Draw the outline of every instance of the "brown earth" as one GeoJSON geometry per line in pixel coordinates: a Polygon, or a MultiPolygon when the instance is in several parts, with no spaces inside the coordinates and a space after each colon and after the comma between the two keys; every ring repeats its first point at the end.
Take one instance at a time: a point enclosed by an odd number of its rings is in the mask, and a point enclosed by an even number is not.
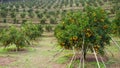
{"type": "Polygon", "coordinates": [[[11,57],[4,57],[0,56],[0,66],[5,66],[15,61],[15,59],[11,57]]]}

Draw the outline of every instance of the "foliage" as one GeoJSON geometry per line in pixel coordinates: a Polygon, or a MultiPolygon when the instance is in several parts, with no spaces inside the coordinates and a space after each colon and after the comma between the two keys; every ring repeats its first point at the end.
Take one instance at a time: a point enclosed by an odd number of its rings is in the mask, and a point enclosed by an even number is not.
{"type": "Polygon", "coordinates": [[[15,24],[19,23],[19,22],[15,17],[13,20],[14,25],[15,24]]]}
{"type": "Polygon", "coordinates": [[[4,18],[3,21],[5,23],[8,21],[4,18]]]}
{"type": "Polygon", "coordinates": [[[34,17],[34,13],[30,12],[32,13],[29,13],[29,17],[32,18],[34,17]]]}
{"type": "Polygon", "coordinates": [[[74,13],[69,13],[65,16],[64,16],[62,20],[63,22],[58,24],[56,28],[55,29],[55,35],[57,38],[59,43],[63,48],[68,49],[73,49],[73,47],[77,50],[79,50],[77,51],[83,50],[84,58],[85,58],[87,52],[89,49],[92,53],[94,48],[97,54],[98,53],[102,55],[104,55],[104,49],[105,45],[109,44],[110,38],[108,35],[110,30],[109,24],[111,23],[109,21],[106,13],[103,9],[99,8],[89,7],[88,6],[85,8],[86,12],[79,12],[81,11],[74,13]]]}
{"type": "Polygon", "coordinates": [[[33,12],[33,9],[29,9],[28,12],[31,13],[33,12]]]}
{"type": "Polygon", "coordinates": [[[40,36],[41,36],[41,35],[43,32],[42,26],[39,24],[34,24],[29,22],[25,22],[27,23],[22,24],[22,30],[24,34],[25,32],[25,35],[29,37],[31,40],[36,38],[40,36]]]}
{"type": "Polygon", "coordinates": [[[53,18],[50,18],[50,22],[51,24],[55,24],[56,22],[57,21],[53,18]]]}
{"type": "Polygon", "coordinates": [[[11,15],[11,18],[15,18],[16,16],[17,15],[13,12],[9,15],[11,15]]]}
{"type": "Polygon", "coordinates": [[[116,13],[116,16],[114,20],[113,19],[113,24],[111,25],[115,24],[114,29],[113,27],[113,31],[116,32],[114,33],[120,36],[120,11],[116,13]]]}
{"type": "Polygon", "coordinates": [[[45,27],[46,31],[50,32],[51,30],[52,32],[52,26],[50,25],[46,25],[45,27]]]}
{"type": "Polygon", "coordinates": [[[112,0],[112,1],[114,4],[111,10],[112,10],[113,14],[115,11],[115,13],[119,11],[120,11],[120,1],[118,0],[112,0]]]}
{"type": "Polygon", "coordinates": [[[37,12],[36,10],[37,16],[38,18],[42,18],[43,16],[43,14],[41,13],[37,13],[37,12]]]}
{"type": "Polygon", "coordinates": [[[5,48],[10,46],[14,44],[14,46],[15,44],[18,51],[21,50],[19,49],[27,45],[30,45],[29,41],[30,43],[30,40],[36,39],[34,38],[40,37],[43,32],[42,26],[39,24],[34,24],[27,22],[23,24],[22,24],[21,28],[18,28],[14,26],[12,26],[9,28],[3,29],[1,33],[0,34],[0,40],[3,44],[5,48]]]}
{"type": "Polygon", "coordinates": [[[21,13],[20,17],[21,15],[21,18],[25,18],[26,14],[25,13],[21,13]]]}
{"type": "Polygon", "coordinates": [[[7,11],[4,10],[0,11],[0,13],[1,17],[6,18],[7,16],[7,11]]]}
{"type": "Polygon", "coordinates": [[[28,21],[25,19],[23,21],[22,19],[22,24],[23,24],[28,21]]]}
{"type": "Polygon", "coordinates": [[[40,21],[41,24],[46,24],[46,18],[42,18],[40,21]]]}
{"type": "Polygon", "coordinates": [[[12,25],[9,29],[8,31],[8,29],[4,29],[2,32],[1,37],[0,35],[0,40],[3,44],[5,47],[5,48],[13,44],[15,44],[18,51],[21,47],[27,46],[25,45],[29,44],[29,39],[28,41],[27,35],[26,37],[24,33],[23,33],[15,27],[13,26],[12,25]]]}

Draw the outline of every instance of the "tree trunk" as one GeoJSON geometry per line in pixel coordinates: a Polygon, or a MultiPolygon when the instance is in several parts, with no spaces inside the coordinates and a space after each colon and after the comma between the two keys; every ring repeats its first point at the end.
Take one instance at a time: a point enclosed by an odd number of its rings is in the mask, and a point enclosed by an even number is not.
{"type": "Polygon", "coordinates": [[[86,54],[86,48],[84,48],[83,51],[83,56],[84,60],[86,60],[86,56],[87,52],[86,54]]]}
{"type": "Polygon", "coordinates": [[[17,51],[20,51],[20,47],[19,46],[15,46],[17,47],[17,51]]]}
{"type": "Polygon", "coordinates": [[[86,60],[86,50],[83,55],[84,55],[84,60],[86,60]]]}

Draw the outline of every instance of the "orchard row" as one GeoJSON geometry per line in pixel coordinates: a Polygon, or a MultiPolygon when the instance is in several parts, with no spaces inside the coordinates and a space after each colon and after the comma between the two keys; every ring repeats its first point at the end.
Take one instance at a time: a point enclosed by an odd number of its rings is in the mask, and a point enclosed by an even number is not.
{"type": "MultiPolygon", "coordinates": [[[[61,22],[61,17],[67,13],[68,12],[72,11],[72,12],[80,10],[84,10],[84,6],[87,5],[94,6],[96,7],[101,6],[105,9],[109,11],[110,14],[113,14],[114,12],[114,10],[110,7],[113,7],[114,4],[116,4],[116,3],[112,3],[112,1],[106,0],[90,0],[92,1],[86,0],[36,0],[32,1],[34,0],[30,0],[16,1],[14,0],[14,2],[7,2],[0,4],[0,23],[6,23],[17,24],[24,23],[26,21],[32,21],[33,23],[37,23],[48,24],[46,23],[54,24],[59,22],[60,20],[61,22]]],[[[116,7],[115,5],[114,7],[116,7]]]]}

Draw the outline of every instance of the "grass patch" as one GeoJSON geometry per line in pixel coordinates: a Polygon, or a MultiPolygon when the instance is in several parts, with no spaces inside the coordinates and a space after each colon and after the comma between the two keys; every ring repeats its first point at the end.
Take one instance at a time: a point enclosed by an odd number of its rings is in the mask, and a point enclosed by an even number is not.
{"type": "Polygon", "coordinates": [[[0,53],[4,54],[12,52],[16,52],[29,51],[33,51],[36,50],[31,47],[27,46],[20,49],[20,51],[17,51],[16,46],[14,45],[10,45],[9,47],[3,48],[5,47],[0,47],[0,53]]]}
{"type": "Polygon", "coordinates": [[[4,53],[9,52],[7,50],[2,47],[0,47],[0,53],[4,53]]]}
{"type": "MultiPolygon", "coordinates": [[[[97,68],[98,66],[97,62],[90,62],[91,65],[95,67],[93,68],[97,68]]],[[[100,68],[105,68],[103,63],[101,62],[99,62],[100,66],[100,68]]]]}
{"type": "MultiPolygon", "coordinates": [[[[75,68],[77,65],[77,68],[80,62],[80,60],[73,60],[72,64],[71,64],[70,68],[75,68]]],[[[67,68],[69,68],[69,64],[68,62],[67,68]]]]}
{"type": "Polygon", "coordinates": [[[60,64],[63,64],[67,62],[68,61],[68,57],[64,57],[66,56],[58,58],[58,60],[56,62],[60,64]]]}
{"type": "Polygon", "coordinates": [[[0,66],[0,68],[4,68],[6,67],[0,66]]]}
{"type": "Polygon", "coordinates": [[[116,62],[112,57],[111,59],[110,59],[105,63],[109,65],[110,64],[112,64],[116,62]]]}
{"type": "Polygon", "coordinates": [[[68,54],[63,56],[62,56],[57,59],[56,62],[60,64],[63,64],[68,62],[70,58],[70,56],[71,58],[73,54],[68,54]]]}
{"type": "MultiPolygon", "coordinates": [[[[96,62],[85,62],[84,64],[84,68],[98,68],[98,66],[96,62]]],[[[74,68],[79,67],[79,64],[82,68],[82,63],[80,63],[80,60],[74,60],[71,65],[70,68],[74,68]]],[[[99,62],[100,66],[100,68],[104,68],[104,64],[101,62],[99,62]]],[[[66,67],[68,68],[68,66],[66,67]]]]}

